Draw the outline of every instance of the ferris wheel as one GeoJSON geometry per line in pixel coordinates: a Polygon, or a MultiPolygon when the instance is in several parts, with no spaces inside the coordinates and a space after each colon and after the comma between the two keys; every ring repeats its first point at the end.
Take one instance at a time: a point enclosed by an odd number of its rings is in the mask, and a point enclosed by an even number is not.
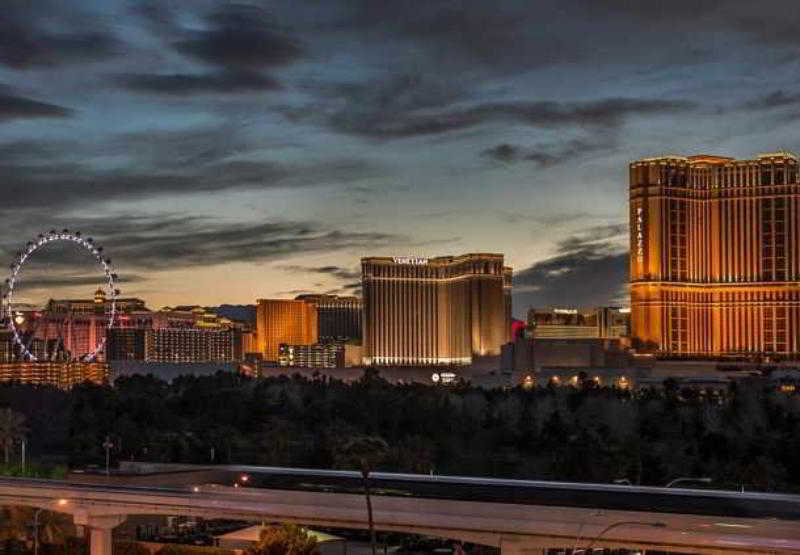
{"type": "Polygon", "coordinates": [[[106,340],[105,332],[101,334],[101,338],[86,348],[85,352],[76,353],[65,343],[65,327],[72,325],[70,313],[54,314],[51,305],[35,313],[35,317],[28,318],[14,306],[14,297],[17,285],[22,282],[21,273],[27,261],[40,249],[51,243],[72,243],[87,251],[99,264],[102,274],[98,281],[103,284],[97,293],[103,293],[103,308],[102,319],[103,331],[114,327],[116,316],[116,302],[120,292],[116,287],[117,274],[113,272],[110,259],[104,256],[102,246],[97,245],[92,238],[84,238],[80,231],[72,232],[64,228],[61,232],[54,230],[40,234],[36,239],[27,242],[24,248],[16,253],[16,257],[10,266],[11,274],[5,281],[5,288],[2,299],[2,314],[11,333],[11,339],[17,348],[20,360],[32,362],[57,361],[72,362],[78,361],[87,362],[95,361],[99,353],[103,350],[106,340]]]}

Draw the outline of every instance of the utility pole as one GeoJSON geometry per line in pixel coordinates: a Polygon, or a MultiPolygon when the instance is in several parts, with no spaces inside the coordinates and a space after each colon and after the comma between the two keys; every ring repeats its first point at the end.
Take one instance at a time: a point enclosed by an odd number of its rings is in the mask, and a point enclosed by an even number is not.
{"type": "Polygon", "coordinates": [[[26,438],[23,437],[21,440],[21,468],[23,476],[24,476],[26,468],[26,438]]]}

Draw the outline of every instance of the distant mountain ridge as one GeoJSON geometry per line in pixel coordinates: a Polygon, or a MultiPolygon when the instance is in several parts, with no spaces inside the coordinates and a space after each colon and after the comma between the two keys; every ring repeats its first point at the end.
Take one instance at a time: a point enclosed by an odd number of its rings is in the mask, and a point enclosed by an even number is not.
{"type": "Polygon", "coordinates": [[[236,305],[225,304],[215,307],[207,307],[219,316],[228,318],[232,320],[255,322],[256,318],[256,305],[236,305]]]}

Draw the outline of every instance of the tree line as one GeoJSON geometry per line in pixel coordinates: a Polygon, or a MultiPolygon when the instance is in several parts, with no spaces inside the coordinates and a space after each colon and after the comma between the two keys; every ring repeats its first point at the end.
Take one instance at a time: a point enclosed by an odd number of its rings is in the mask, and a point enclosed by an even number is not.
{"type": "MultiPolygon", "coordinates": [[[[0,385],[0,406],[23,416],[29,454],[40,464],[61,464],[77,467],[105,464],[104,440],[111,437],[112,461],[129,460],[194,463],[226,463],[323,468],[342,467],[341,447],[354,437],[382,438],[388,448],[376,469],[390,471],[597,482],[626,479],[635,484],[661,485],[681,476],[711,477],[713,488],[800,492],[800,396],[767,389],[759,381],[737,383],[721,395],[705,395],[671,386],[638,392],[587,385],[579,387],[549,387],[487,390],[469,386],[392,385],[372,373],[351,384],[329,378],[275,377],[260,379],[222,372],[210,377],[183,376],[168,383],[151,376],[134,376],[117,379],[114,387],[82,384],[67,392],[48,387],[8,383],[0,385]]],[[[5,438],[0,424],[0,446],[19,444],[5,438]]],[[[12,464],[19,454],[11,449],[12,464]]]]}

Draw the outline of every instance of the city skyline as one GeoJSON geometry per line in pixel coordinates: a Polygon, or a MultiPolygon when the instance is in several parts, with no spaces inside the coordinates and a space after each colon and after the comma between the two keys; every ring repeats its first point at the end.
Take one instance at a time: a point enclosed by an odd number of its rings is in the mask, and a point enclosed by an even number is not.
{"type": "Polygon", "coordinates": [[[800,553],[800,212],[800,68],[797,0],[408,0],[5,0],[0,16],[0,257],[7,269],[0,277],[0,543],[3,553],[209,555],[523,555],[561,553],[800,553]]]}
{"type": "MultiPolygon", "coordinates": [[[[22,243],[51,227],[85,230],[106,245],[120,274],[123,295],[146,298],[151,305],[251,303],[257,298],[291,298],[300,293],[353,293],[357,286],[361,256],[438,256],[463,252],[501,252],[516,270],[514,314],[521,318],[529,306],[622,304],[627,295],[627,162],[680,151],[740,157],[800,145],[792,126],[800,100],[794,81],[796,36],[784,15],[793,5],[775,0],[768,9],[745,2],[675,2],[633,6],[618,1],[601,6],[581,0],[538,3],[430,2],[420,6],[352,1],[296,3],[128,2],[119,1],[67,7],[52,1],[10,2],[0,26],[6,40],[0,47],[0,153],[5,167],[2,252],[8,260],[22,243]],[[629,48],[636,41],[647,41],[647,52],[629,48]],[[592,277],[593,288],[575,287],[592,277]]],[[[56,267],[30,294],[41,299],[81,295],[88,278],[79,267],[56,267]]]]}

